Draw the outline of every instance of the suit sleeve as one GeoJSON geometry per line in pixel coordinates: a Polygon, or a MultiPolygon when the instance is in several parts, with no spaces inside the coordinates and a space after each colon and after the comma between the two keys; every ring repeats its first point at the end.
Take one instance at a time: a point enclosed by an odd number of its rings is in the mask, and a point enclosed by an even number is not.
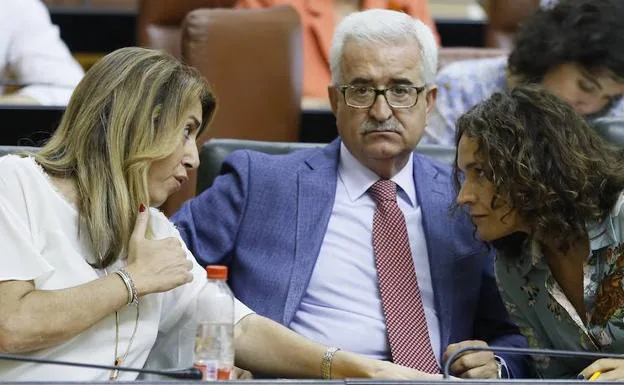
{"type": "MultiPolygon", "coordinates": [[[[521,335],[518,328],[511,320],[503,303],[499,292],[494,273],[494,259],[495,251],[492,249],[485,260],[483,267],[483,276],[480,294],[480,298],[474,325],[474,336],[488,342],[489,346],[512,347],[526,348],[528,346],[525,337],[521,335]]],[[[525,378],[529,377],[529,357],[521,355],[516,355],[501,353],[497,355],[504,359],[506,363],[510,378],[525,378]]]]}
{"type": "Polygon", "coordinates": [[[242,219],[246,208],[248,196],[248,180],[250,164],[249,155],[243,151],[236,151],[225,159],[220,175],[216,178],[212,186],[196,197],[188,201],[171,218],[185,243],[200,265],[204,266],[210,264],[228,264],[232,254],[242,219]]]}

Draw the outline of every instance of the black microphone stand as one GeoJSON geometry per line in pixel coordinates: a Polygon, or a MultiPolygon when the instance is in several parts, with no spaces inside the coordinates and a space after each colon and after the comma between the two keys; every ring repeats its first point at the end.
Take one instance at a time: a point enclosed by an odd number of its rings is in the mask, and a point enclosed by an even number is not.
{"type": "Polygon", "coordinates": [[[0,354],[0,360],[23,362],[31,362],[45,364],[78,367],[97,369],[112,370],[124,371],[160,375],[177,379],[200,380],[202,379],[202,372],[197,368],[193,367],[185,369],[161,370],[143,369],[119,366],[115,366],[74,362],[51,360],[7,354],[0,354]]]}
{"type": "Polygon", "coordinates": [[[485,351],[507,353],[518,355],[540,355],[562,357],[593,358],[611,358],[624,359],[624,354],[589,352],[573,351],[546,349],[516,348],[512,347],[498,347],[492,346],[484,347],[470,347],[462,348],[450,355],[444,365],[443,375],[443,379],[448,379],[450,367],[455,360],[463,353],[469,351],[485,351]]]}

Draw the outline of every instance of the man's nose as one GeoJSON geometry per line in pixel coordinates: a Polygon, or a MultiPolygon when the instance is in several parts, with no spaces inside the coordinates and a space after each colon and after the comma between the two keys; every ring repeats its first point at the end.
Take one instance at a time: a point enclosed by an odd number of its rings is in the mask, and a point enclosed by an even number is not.
{"type": "Polygon", "coordinates": [[[391,118],[393,112],[384,95],[382,94],[377,94],[374,103],[370,108],[369,113],[376,121],[383,122],[391,118]]]}

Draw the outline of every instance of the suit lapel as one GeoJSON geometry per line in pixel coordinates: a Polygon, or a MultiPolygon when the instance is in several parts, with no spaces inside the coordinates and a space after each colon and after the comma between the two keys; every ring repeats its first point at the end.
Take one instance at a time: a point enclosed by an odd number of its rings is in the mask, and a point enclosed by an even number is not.
{"type": "Polygon", "coordinates": [[[297,192],[298,198],[296,218],[296,241],[294,262],[285,306],[283,324],[289,325],[297,309],[306,290],[317,259],[334,203],[337,179],[337,169],[339,154],[339,141],[335,140],[324,148],[305,161],[305,165],[298,171],[297,192]]]}
{"type": "Polygon", "coordinates": [[[448,345],[452,316],[452,304],[454,288],[454,281],[452,275],[452,265],[454,258],[452,246],[453,242],[448,233],[449,199],[448,182],[445,177],[440,176],[437,170],[421,155],[414,154],[414,178],[417,198],[421,207],[423,227],[427,246],[434,299],[440,322],[441,342],[441,350],[448,345]]]}

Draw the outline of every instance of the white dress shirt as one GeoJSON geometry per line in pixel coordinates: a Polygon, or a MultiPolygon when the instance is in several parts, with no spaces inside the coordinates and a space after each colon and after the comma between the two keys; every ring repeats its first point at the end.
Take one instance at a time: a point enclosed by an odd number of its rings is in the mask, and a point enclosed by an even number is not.
{"type": "MultiPolygon", "coordinates": [[[[18,93],[33,98],[43,105],[66,105],[74,88],[83,76],[83,71],[81,67],[73,58],[69,50],[60,38],[58,28],[52,24],[47,8],[40,0],[0,0],[0,72],[2,79],[6,79],[7,73],[11,73],[19,84],[32,84],[19,90],[18,93]]],[[[3,88],[0,84],[0,94],[3,88]]]]}
{"type": "MultiPolygon", "coordinates": [[[[379,359],[387,360],[391,358],[378,284],[372,241],[372,223],[376,205],[367,191],[380,177],[357,161],[345,146],[341,144],[336,197],[326,233],[306,292],[289,328],[315,341],[379,359]]],[[[433,350],[439,364],[440,360],[440,344],[439,321],[435,307],[426,242],[422,226],[421,209],[417,201],[413,177],[413,160],[411,155],[407,165],[391,179],[397,184],[397,202],[405,216],[409,240],[433,350]]]]}

